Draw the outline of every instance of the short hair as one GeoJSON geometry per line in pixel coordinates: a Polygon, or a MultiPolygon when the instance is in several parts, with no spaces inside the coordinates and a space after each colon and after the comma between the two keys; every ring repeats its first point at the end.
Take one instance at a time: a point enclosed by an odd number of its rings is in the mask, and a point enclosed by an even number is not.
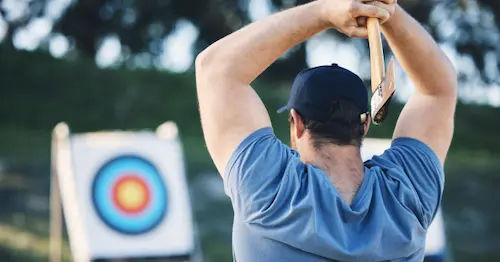
{"type": "Polygon", "coordinates": [[[360,115],[366,112],[361,112],[354,103],[344,100],[337,100],[332,102],[329,108],[329,119],[326,121],[321,121],[305,119],[303,118],[304,127],[309,131],[312,136],[314,148],[318,148],[325,144],[346,145],[353,145],[359,147],[361,146],[364,135],[364,122],[361,121],[360,115]]]}

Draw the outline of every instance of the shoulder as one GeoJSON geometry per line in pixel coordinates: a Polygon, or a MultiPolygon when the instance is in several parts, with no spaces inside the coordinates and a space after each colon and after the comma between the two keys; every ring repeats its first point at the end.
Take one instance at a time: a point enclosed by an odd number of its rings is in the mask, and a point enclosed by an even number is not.
{"type": "Polygon", "coordinates": [[[273,200],[278,193],[287,188],[287,191],[299,185],[292,181],[297,178],[300,173],[298,169],[300,165],[298,153],[282,143],[274,134],[272,128],[262,128],[252,133],[240,143],[229,159],[224,174],[224,189],[227,195],[231,198],[235,212],[242,214],[258,213],[273,200]]]}
{"type": "Polygon", "coordinates": [[[405,205],[411,203],[415,204],[411,209],[415,211],[424,225],[428,226],[434,217],[441,200],[444,186],[444,171],[439,159],[432,149],[424,143],[416,139],[404,137],[393,140],[391,147],[382,154],[374,157],[364,164],[369,168],[376,168],[381,170],[381,181],[385,184],[385,188],[393,193],[397,193],[402,202],[407,201],[405,205]]]}
{"type": "Polygon", "coordinates": [[[227,179],[233,172],[250,171],[261,168],[265,166],[269,167],[284,161],[298,157],[298,153],[281,142],[275,135],[271,127],[265,127],[267,128],[262,128],[252,133],[241,142],[234,151],[228,161],[223,175],[223,179],[227,179]]]}
{"type": "Polygon", "coordinates": [[[427,167],[439,172],[443,172],[443,167],[436,154],[428,145],[417,139],[408,137],[401,137],[393,140],[389,149],[388,149],[382,154],[374,157],[366,162],[368,166],[375,165],[380,166],[380,165],[389,167],[396,166],[402,167],[409,166],[418,169],[427,167]]]}

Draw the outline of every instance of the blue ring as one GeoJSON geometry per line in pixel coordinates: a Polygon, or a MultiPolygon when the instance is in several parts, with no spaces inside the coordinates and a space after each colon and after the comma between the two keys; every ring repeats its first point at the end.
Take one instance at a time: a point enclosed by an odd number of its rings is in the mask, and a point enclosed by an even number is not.
{"type": "Polygon", "coordinates": [[[145,233],[151,230],[161,223],[167,212],[167,207],[168,197],[164,182],[158,170],[152,163],[141,157],[133,155],[122,155],[108,161],[100,167],[94,179],[92,186],[92,200],[97,214],[104,223],[111,228],[121,233],[134,235],[145,233]],[[150,200],[148,206],[138,214],[128,215],[117,209],[113,203],[113,186],[117,180],[130,173],[136,175],[143,179],[147,185],[150,193],[150,200]]]}

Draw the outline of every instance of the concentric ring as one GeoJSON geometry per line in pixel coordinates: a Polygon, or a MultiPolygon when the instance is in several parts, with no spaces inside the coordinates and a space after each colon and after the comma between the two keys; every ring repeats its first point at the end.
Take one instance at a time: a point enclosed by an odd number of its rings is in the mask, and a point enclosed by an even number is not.
{"type": "Polygon", "coordinates": [[[101,166],[95,176],[92,187],[92,200],[96,211],[98,215],[105,224],[111,228],[121,233],[128,234],[140,234],[148,232],[157,226],[163,219],[167,213],[168,201],[168,196],[164,181],[157,168],[149,161],[141,157],[134,155],[123,155],[111,159],[101,166]]]}

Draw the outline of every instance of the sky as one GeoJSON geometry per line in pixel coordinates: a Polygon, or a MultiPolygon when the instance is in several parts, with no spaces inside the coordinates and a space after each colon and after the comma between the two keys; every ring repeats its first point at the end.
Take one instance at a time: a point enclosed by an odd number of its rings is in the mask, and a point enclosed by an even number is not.
{"type": "MultiPolygon", "coordinates": [[[[460,54],[453,48],[451,43],[459,36],[454,35],[456,25],[448,18],[452,16],[461,15],[447,9],[443,6],[437,5],[431,14],[431,22],[436,23],[440,37],[447,40],[440,42],[442,48],[455,66],[464,75],[465,79],[461,84],[459,91],[460,98],[467,103],[488,104],[500,108],[500,83],[485,84],[480,77],[479,71],[470,56],[460,54]]],[[[321,33],[306,42],[306,61],[309,67],[334,63],[338,64],[358,74],[363,78],[369,78],[370,74],[369,55],[366,48],[366,40],[358,39],[344,41],[333,34],[321,33]]],[[[31,20],[26,27],[16,31],[13,38],[13,43],[16,48],[31,51],[37,49],[40,45],[45,44],[52,55],[57,58],[63,58],[73,47],[71,41],[63,35],[58,33],[52,33],[52,27],[54,23],[74,0],[48,0],[45,16],[37,18],[31,20]]],[[[171,33],[163,39],[161,55],[155,58],[154,65],[158,69],[181,73],[190,69],[194,60],[193,47],[199,33],[197,28],[188,20],[180,19],[171,33]]],[[[102,68],[117,66],[122,62],[124,52],[118,36],[110,34],[102,39],[95,57],[96,65],[102,68]]],[[[487,30],[491,29],[492,33],[487,35],[500,43],[500,36],[494,21],[494,16],[485,12],[479,12],[480,8],[475,1],[469,1],[470,6],[467,10],[467,18],[472,23],[479,23],[487,30]]],[[[7,17],[0,17],[0,42],[4,37],[7,27],[5,20],[12,20],[22,16],[27,10],[28,0],[2,0],[1,7],[7,11],[7,17]]],[[[260,20],[274,12],[270,0],[249,0],[249,15],[252,21],[260,20]]],[[[414,86],[398,64],[396,68],[397,98],[404,102],[412,92],[414,86]]],[[[487,65],[486,74],[493,78],[498,77],[498,58],[493,50],[484,57],[487,65]]],[[[134,60],[140,68],[142,55],[138,55],[134,60]]]]}

